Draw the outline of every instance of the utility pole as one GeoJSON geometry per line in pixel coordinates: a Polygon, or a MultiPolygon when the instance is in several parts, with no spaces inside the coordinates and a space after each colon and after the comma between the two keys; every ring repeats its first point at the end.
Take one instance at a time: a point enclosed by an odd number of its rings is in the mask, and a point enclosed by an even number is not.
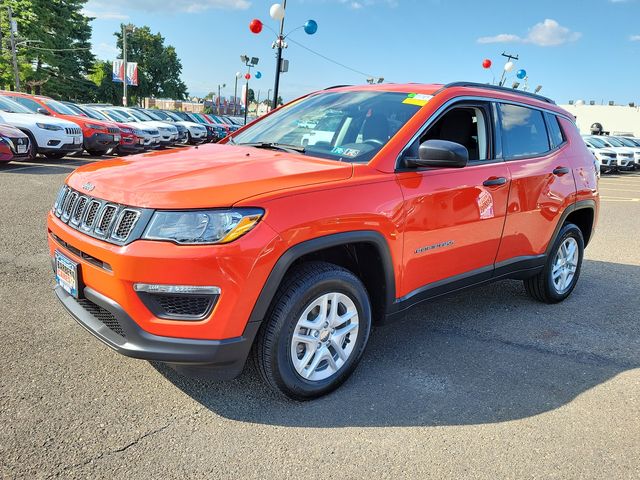
{"type": "Polygon", "coordinates": [[[15,36],[17,32],[17,26],[13,19],[12,14],[12,7],[7,7],[8,13],[10,36],[10,44],[12,57],[12,61],[14,74],[14,87],[16,91],[20,92],[20,83],[19,72],[18,68],[16,47],[15,36]]]}
{"type": "MultiPolygon", "coordinates": [[[[277,51],[277,62],[274,87],[273,108],[277,108],[277,103],[279,91],[279,87],[280,77],[282,62],[282,52],[284,45],[284,26],[285,16],[283,16],[280,22],[280,29],[279,34],[276,41],[277,51]]],[[[286,5],[287,1],[285,0],[283,2],[283,9],[286,13],[286,5]]]]}
{"type": "Polygon", "coordinates": [[[127,42],[126,44],[127,36],[127,26],[123,25],[122,39],[123,43],[123,106],[127,107],[127,47],[127,42]]]}

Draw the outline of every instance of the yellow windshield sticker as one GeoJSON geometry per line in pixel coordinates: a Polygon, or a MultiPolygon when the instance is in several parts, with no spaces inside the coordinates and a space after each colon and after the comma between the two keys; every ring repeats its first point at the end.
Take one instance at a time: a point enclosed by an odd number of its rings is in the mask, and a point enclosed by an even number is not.
{"type": "Polygon", "coordinates": [[[407,97],[402,103],[407,104],[419,106],[421,107],[427,104],[427,102],[434,96],[432,95],[422,94],[410,93],[407,97]]]}

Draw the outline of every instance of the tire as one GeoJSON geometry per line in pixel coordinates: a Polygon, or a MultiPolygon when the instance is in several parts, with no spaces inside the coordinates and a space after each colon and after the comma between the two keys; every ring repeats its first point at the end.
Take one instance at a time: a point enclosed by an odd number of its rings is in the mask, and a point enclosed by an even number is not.
{"type": "Polygon", "coordinates": [[[258,370],[267,384],[276,391],[294,400],[308,400],[322,396],[336,389],[352,374],[361,358],[367,343],[371,326],[371,309],[368,294],[360,279],[344,268],[326,262],[310,262],[294,268],[284,279],[259,332],[253,350],[253,356],[258,370]],[[325,311],[331,312],[330,304],[335,303],[338,317],[351,318],[344,322],[340,319],[333,325],[329,325],[330,318],[323,317],[319,314],[323,298],[327,298],[325,311]],[[304,328],[299,322],[316,325],[318,329],[304,328]],[[305,341],[294,340],[294,333],[303,334],[305,341]],[[305,372],[306,379],[300,372],[301,365],[310,367],[305,372]],[[294,365],[294,355],[298,365],[294,365]],[[340,355],[336,347],[340,348],[340,355]]]}
{"type": "Polygon", "coordinates": [[[108,151],[109,150],[104,151],[102,150],[86,149],[87,153],[92,156],[102,156],[107,155],[108,151]]]}
{"type": "Polygon", "coordinates": [[[576,285],[580,274],[584,251],[584,239],[581,231],[575,224],[565,223],[561,229],[551,249],[545,264],[543,271],[533,277],[524,280],[525,289],[530,296],[538,301],[550,304],[561,302],[569,296],[576,285]],[[564,263],[562,258],[567,249],[575,246],[576,252],[572,259],[564,263]],[[563,271],[566,271],[567,278],[563,279],[563,271]],[[557,271],[554,282],[554,269],[557,271]],[[564,268],[561,264],[570,266],[564,268]],[[561,251],[564,245],[565,250],[561,251]]]}
{"type": "Polygon", "coordinates": [[[21,131],[29,137],[30,143],[30,150],[28,158],[28,160],[33,160],[36,158],[37,154],[38,146],[34,136],[33,135],[30,131],[21,129],[21,131]]]}
{"type": "Polygon", "coordinates": [[[51,159],[62,159],[66,154],[66,152],[48,152],[44,154],[46,158],[51,159]]]}

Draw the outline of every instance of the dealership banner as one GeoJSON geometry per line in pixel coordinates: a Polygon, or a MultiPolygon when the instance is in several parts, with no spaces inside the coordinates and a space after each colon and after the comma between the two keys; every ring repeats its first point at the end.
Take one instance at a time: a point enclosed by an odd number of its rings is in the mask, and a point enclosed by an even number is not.
{"type": "MultiPolygon", "coordinates": [[[[135,62],[127,62],[127,68],[126,77],[127,85],[136,86],[138,85],[138,64],[135,62]]],[[[117,59],[113,61],[112,78],[113,82],[123,83],[125,77],[124,70],[124,64],[123,60],[117,59]]]]}

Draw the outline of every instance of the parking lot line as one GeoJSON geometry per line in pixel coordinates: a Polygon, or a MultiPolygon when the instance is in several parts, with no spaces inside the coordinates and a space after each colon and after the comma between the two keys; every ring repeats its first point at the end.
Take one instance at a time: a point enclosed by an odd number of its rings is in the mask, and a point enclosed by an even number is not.
{"type": "Polygon", "coordinates": [[[640,198],[622,197],[617,197],[601,196],[600,199],[605,201],[609,201],[630,202],[640,202],[640,198]]]}
{"type": "Polygon", "coordinates": [[[633,192],[640,193],[640,189],[612,189],[614,188],[610,189],[615,192],[633,192]]]}

